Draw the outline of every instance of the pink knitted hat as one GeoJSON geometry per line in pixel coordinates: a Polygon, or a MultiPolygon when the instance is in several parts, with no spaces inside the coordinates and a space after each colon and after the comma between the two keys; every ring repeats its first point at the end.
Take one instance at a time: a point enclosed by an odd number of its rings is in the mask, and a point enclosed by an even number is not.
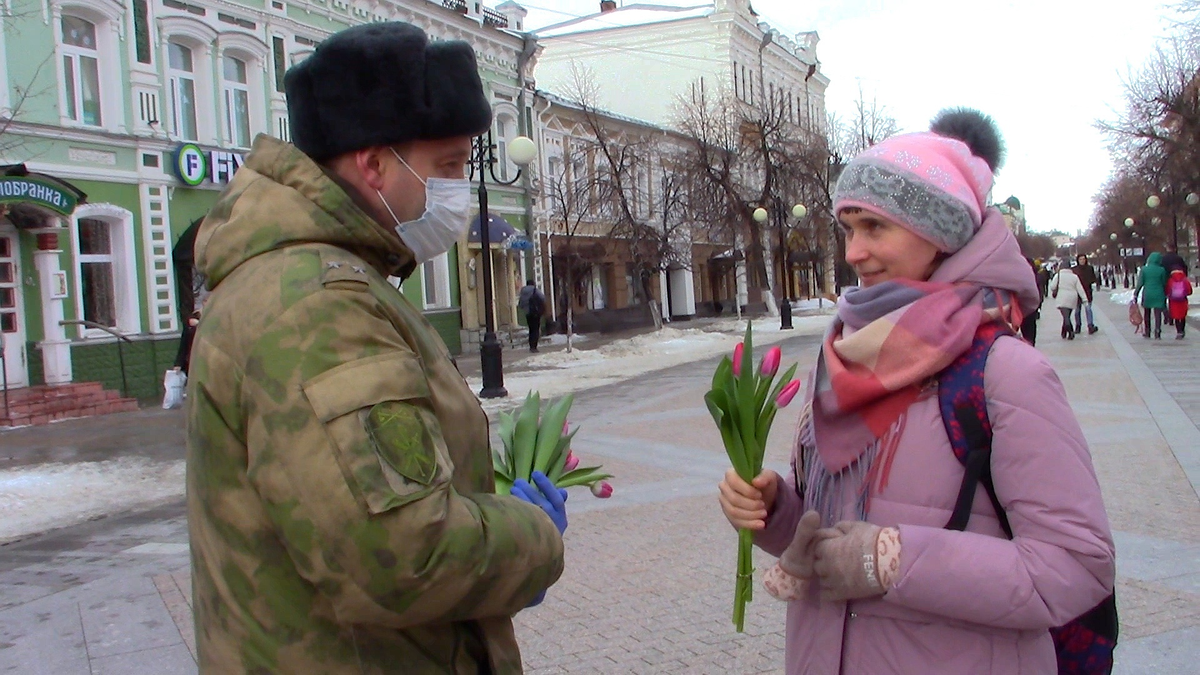
{"type": "Polygon", "coordinates": [[[933,122],[930,132],[912,133],[890,138],[862,152],[846,165],[838,181],[834,197],[834,213],[839,214],[846,208],[862,208],[894,221],[948,253],[961,249],[979,229],[1003,150],[999,136],[991,119],[974,110],[959,109],[941,113],[933,122]]]}

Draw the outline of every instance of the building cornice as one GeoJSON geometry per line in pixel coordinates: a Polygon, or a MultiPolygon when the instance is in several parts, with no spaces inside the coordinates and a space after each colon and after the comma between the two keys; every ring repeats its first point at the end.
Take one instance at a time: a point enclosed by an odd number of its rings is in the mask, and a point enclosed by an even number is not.
{"type": "Polygon", "coordinates": [[[63,126],[57,126],[17,121],[13,121],[6,129],[6,133],[40,139],[106,145],[111,147],[152,150],[167,150],[177,146],[181,143],[165,137],[122,134],[100,130],[92,130],[63,126]]]}

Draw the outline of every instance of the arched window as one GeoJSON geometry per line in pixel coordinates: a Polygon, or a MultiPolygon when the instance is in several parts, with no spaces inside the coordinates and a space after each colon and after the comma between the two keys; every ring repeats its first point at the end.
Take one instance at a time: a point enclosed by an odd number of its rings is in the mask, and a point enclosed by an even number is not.
{"type": "Polygon", "coordinates": [[[72,121],[91,126],[102,126],[99,56],[96,24],[79,17],[65,14],[61,16],[63,81],[64,87],[65,116],[72,121]]]}
{"type": "Polygon", "coordinates": [[[248,82],[246,61],[227,54],[222,57],[222,80],[225,117],[225,136],[236,148],[249,148],[251,143],[250,116],[250,93],[248,82]]]}
{"type": "Polygon", "coordinates": [[[510,160],[508,156],[508,144],[518,133],[518,128],[515,117],[508,113],[501,113],[496,116],[496,130],[495,135],[496,139],[498,163],[498,174],[501,180],[506,181],[516,174],[517,168],[510,160]]]}
{"type": "MultiPolygon", "coordinates": [[[[75,263],[76,309],[78,317],[128,334],[140,332],[140,310],[138,301],[132,227],[132,213],[123,208],[108,204],[87,204],[79,207],[73,217],[72,243],[75,263]]],[[[82,337],[107,337],[106,333],[93,329],[81,329],[82,337]]]]}
{"type": "Polygon", "coordinates": [[[172,40],[168,44],[168,75],[172,122],[172,135],[181,140],[199,140],[197,123],[196,86],[196,73],[193,49],[182,42],[172,40]]]}
{"type": "Polygon", "coordinates": [[[79,253],[78,260],[81,289],[82,319],[108,327],[117,327],[117,307],[112,235],[109,224],[103,220],[92,218],[79,218],[77,224],[79,253]]]}

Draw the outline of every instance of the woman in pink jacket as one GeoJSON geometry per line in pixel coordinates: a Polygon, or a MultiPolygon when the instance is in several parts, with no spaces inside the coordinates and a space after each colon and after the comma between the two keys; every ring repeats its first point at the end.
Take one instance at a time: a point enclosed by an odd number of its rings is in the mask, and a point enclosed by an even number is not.
{"type": "Polygon", "coordinates": [[[993,434],[991,464],[994,486],[1014,534],[1008,539],[984,490],[977,490],[966,532],[946,530],[964,474],[945,431],[936,392],[937,375],[971,346],[977,328],[995,320],[1015,325],[1038,305],[1038,290],[1000,213],[986,204],[1003,148],[991,120],[976,112],[959,110],[941,114],[929,132],[893,137],[862,153],[846,166],[836,188],[834,209],[846,236],[846,257],[862,282],[843,296],[812,375],[788,478],[766,470],[749,485],[730,471],[720,486],[722,509],[733,526],[757,530],[757,546],[782,559],[767,575],[768,590],[788,599],[786,661],[788,675],[919,673],[1051,674],[1058,671],[1050,629],[1089,611],[1113,591],[1114,545],[1088,447],[1058,376],[1042,354],[1016,337],[999,337],[985,361],[984,394],[993,434]]]}

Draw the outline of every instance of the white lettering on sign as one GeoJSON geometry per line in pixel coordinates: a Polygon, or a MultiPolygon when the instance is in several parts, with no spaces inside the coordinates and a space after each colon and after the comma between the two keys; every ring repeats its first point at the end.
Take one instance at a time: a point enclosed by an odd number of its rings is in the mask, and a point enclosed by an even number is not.
{"type": "Polygon", "coordinates": [[[65,201],[61,192],[55,189],[37,183],[21,181],[0,182],[0,196],[7,197],[19,197],[31,200],[44,202],[55,206],[62,207],[65,201]]]}
{"type": "Polygon", "coordinates": [[[223,151],[212,151],[210,155],[209,170],[209,179],[214,183],[219,184],[228,183],[244,162],[244,158],[242,154],[223,151]]]}
{"type": "Polygon", "coordinates": [[[179,178],[186,184],[192,186],[200,186],[206,179],[217,185],[222,185],[230,182],[237,171],[244,163],[244,156],[240,153],[218,150],[204,152],[197,145],[188,143],[181,146],[176,153],[176,167],[179,178]]]}

